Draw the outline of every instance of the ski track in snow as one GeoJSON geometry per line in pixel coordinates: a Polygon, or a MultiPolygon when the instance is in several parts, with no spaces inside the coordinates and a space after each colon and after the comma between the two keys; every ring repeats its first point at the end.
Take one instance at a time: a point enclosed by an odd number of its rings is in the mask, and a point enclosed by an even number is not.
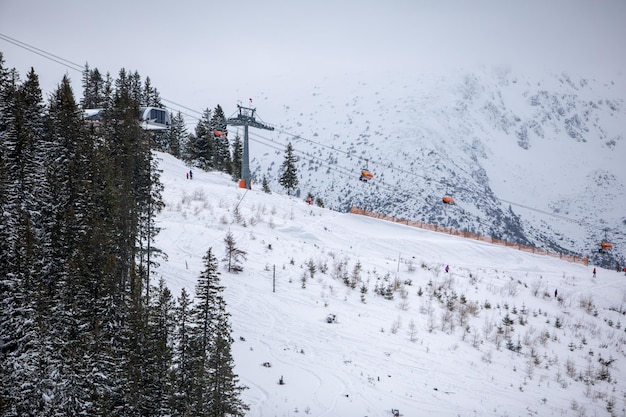
{"type": "MultiPolygon", "coordinates": [[[[484,415],[566,415],[574,398],[590,413],[603,408],[602,402],[586,402],[579,388],[571,392],[559,389],[550,371],[537,367],[534,378],[524,382],[524,357],[504,349],[498,350],[490,340],[474,349],[469,341],[461,341],[459,325],[454,332],[442,331],[438,312],[434,332],[427,331],[429,317],[420,311],[427,306],[428,296],[417,296],[418,287],[427,292],[429,281],[441,286],[450,281],[453,288],[479,304],[489,300],[494,306],[469,322],[480,335],[485,321],[501,322],[505,302],[520,309],[523,304],[531,311],[541,309],[547,318],[586,322],[594,319],[578,307],[579,297],[591,295],[604,314],[607,307],[623,305],[626,301],[622,274],[599,269],[598,279],[591,279],[591,268],[569,262],[374,219],[317,208],[297,199],[252,190],[247,193],[223,175],[194,170],[194,180],[185,180],[185,164],[161,153],[166,206],[158,218],[158,226],[163,228],[154,245],[167,251],[168,261],[163,261],[155,274],[164,277],[176,297],[184,286],[193,295],[197,277],[203,268],[202,258],[211,246],[221,264],[221,277],[233,329],[233,354],[241,383],[249,387],[242,395],[251,408],[248,415],[265,417],[302,415],[355,417],[389,415],[392,408],[398,408],[404,416],[425,415],[451,416],[484,415]],[[348,275],[358,260],[362,265],[361,278],[370,282],[365,304],[360,301],[359,289],[352,290],[331,277],[335,262],[346,261],[348,275]],[[242,274],[229,274],[223,269],[224,237],[231,230],[239,247],[248,252],[242,274]],[[399,294],[391,302],[373,293],[373,287],[385,277],[412,280],[404,309],[399,294]],[[327,274],[318,270],[302,289],[301,279],[310,260],[327,263],[327,274]],[[537,282],[549,296],[557,287],[565,302],[561,307],[553,297],[531,296],[530,290],[537,282]],[[233,222],[233,210],[237,203],[247,226],[233,222]],[[415,321],[417,331],[415,343],[407,335],[410,319],[415,321]],[[327,324],[326,315],[333,313],[338,320],[327,324]],[[274,267],[276,272],[276,292],[272,292],[274,267]],[[391,331],[396,319],[400,323],[397,333],[391,331]],[[442,269],[449,263],[451,270],[447,275],[442,269]],[[406,271],[410,261],[415,271],[406,271]],[[282,375],[286,384],[277,383],[282,375]]],[[[559,349],[575,337],[570,333],[558,334],[565,342],[538,348],[549,357],[558,355],[561,366],[573,353],[559,349]]],[[[601,354],[619,357],[613,375],[620,387],[626,386],[623,348],[611,350],[614,342],[601,354]]],[[[535,324],[536,333],[547,328],[554,333],[553,325],[535,324]]],[[[518,327],[514,342],[531,327],[518,327]]],[[[575,356],[580,369],[586,364],[575,356]]],[[[603,327],[603,335],[615,330],[603,327]]]]}

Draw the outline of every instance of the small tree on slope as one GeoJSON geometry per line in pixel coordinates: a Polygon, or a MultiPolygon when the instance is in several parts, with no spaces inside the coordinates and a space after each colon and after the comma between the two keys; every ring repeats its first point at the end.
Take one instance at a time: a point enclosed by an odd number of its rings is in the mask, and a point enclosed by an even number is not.
{"type": "Polygon", "coordinates": [[[227,266],[228,272],[239,272],[243,271],[243,267],[240,263],[241,259],[246,260],[246,256],[247,252],[241,249],[237,248],[235,240],[233,234],[229,231],[224,239],[224,243],[226,244],[226,252],[225,256],[223,260],[227,262],[227,266]]]}
{"type": "Polygon", "coordinates": [[[297,170],[295,163],[296,163],[296,159],[293,153],[293,148],[291,143],[289,143],[286,150],[285,154],[285,158],[281,167],[282,174],[279,180],[280,185],[284,187],[289,195],[296,189],[298,185],[297,170]]]}

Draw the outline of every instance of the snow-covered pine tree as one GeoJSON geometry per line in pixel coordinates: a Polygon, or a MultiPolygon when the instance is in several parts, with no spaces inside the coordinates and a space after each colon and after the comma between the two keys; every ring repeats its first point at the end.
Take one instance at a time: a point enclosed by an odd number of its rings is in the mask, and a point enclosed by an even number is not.
{"type": "Polygon", "coordinates": [[[227,135],[227,122],[223,110],[220,105],[217,105],[213,112],[213,115],[210,122],[213,134],[213,139],[215,147],[214,162],[214,168],[220,171],[227,173],[232,174],[232,164],[229,141],[227,135]]]}
{"type": "Polygon", "coordinates": [[[221,294],[223,290],[218,281],[216,289],[213,340],[209,360],[209,367],[211,375],[208,388],[211,401],[210,416],[214,417],[237,416],[244,416],[249,407],[240,398],[241,394],[247,387],[241,385],[238,377],[234,372],[234,361],[231,351],[233,340],[231,334],[230,315],[226,310],[226,304],[221,294]]]}
{"type": "Polygon", "coordinates": [[[233,369],[234,365],[230,350],[232,342],[231,332],[225,303],[222,296],[223,288],[220,282],[217,260],[210,247],[204,257],[205,268],[199,276],[196,286],[196,302],[191,309],[191,318],[194,325],[190,333],[190,350],[192,355],[190,361],[193,372],[193,380],[191,386],[191,410],[197,415],[220,416],[230,415],[235,416],[243,416],[247,407],[238,396],[244,388],[239,383],[233,369]]]}
{"type": "Polygon", "coordinates": [[[104,99],[108,117],[99,129],[85,128],[66,76],[51,98],[47,116],[36,74],[32,70],[21,86],[16,71],[5,71],[0,54],[0,211],[4,215],[0,227],[0,292],[0,397],[0,415],[82,415],[107,416],[141,414],[143,410],[156,410],[154,414],[167,414],[168,395],[162,379],[163,369],[169,369],[167,354],[162,348],[163,333],[155,329],[162,324],[159,320],[148,320],[146,297],[142,297],[142,275],[137,273],[142,230],[151,226],[146,204],[158,202],[158,181],[151,175],[149,152],[136,121],[136,103],[128,97],[128,77],[122,72],[115,94],[108,94],[112,83],[106,82],[104,99]],[[146,378],[148,368],[157,369],[146,378]]]}
{"type": "Polygon", "coordinates": [[[163,107],[161,100],[160,95],[156,88],[152,86],[151,82],[150,77],[146,77],[143,86],[142,95],[142,99],[140,103],[141,106],[156,107],[163,107]]]}
{"type": "Polygon", "coordinates": [[[182,154],[181,152],[182,148],[186,142],[188,135],[182,113],[179,110],[176,114],[172,115],[170,129],[167,130],[163,144],[158,142],[157,146],[174,156],[180,158],[182,154]]]}
{"type": "MultiPolygon", "coordinates": [[[[15,70],[11,71],[5,67],[5,63],[2,52],[0,52],[0,213],[8,213],[10,205],[9,190],[11,186],[10,180],[11,176],[9,167],[11,163],[7,156],[10,145],[15,134],[14,112],[12,110],[15,104],[16,85],[14,80],[15,76],[15,70]]],[[[4,293],[4,290],[10,290],[4,287],[3,282],[8,285],[8,276],[11,256],[9,253],[12,243],[12,229],[4,217],[2,222],[0,222],[0,290],[4,293]]],[[[2,328],[2,324],[0,322],[0,332],[2,328]]],[[[2,299],[0,299],[0,307],[2,304],[2,299]]]]}
{"type": "Polygon", "coordinates": [[[145,346],[143,350],[144,354],[142,373],[143,377],[141,389],[142,393],[139,410],[141,415],[160,416],[172,416],[172,407],[173,383],[170,370],[172,366],[174,351],[173,347],[174,337],[174,299],[162,278],[158,285],[150,292],[151,298],[147,313],[147,334],[145,346]]]}
{"type": "Polygon", "coordinates": [[[1,186],[4,192],[1,223],[7,242],[2,243],[7,251],[3,256],[3,269],[7,272],[0,277],[3,292],[0,322],[0,341],[2,345],[0,375],[2,382],[0,390],[0,414],[8,416],[33,414],[38,415],[45,411],[38,377],[46,372],[48,365],[47,358],[39,362],[40,356],[46,345],[47,335],[40,332],[39,320],[42,316],[38,308],[42,302],[48,301],[41,298],[42,274],[42,222],[38,183],[44,175],[42,163],[42,149],[44,142],[44,108],[38,77],[32,68],[22,86],[18,84],[18,78],[15,72],[2,79],[0,108],[2,109],[0,155],[6,182],[1,186]]]}
{"type": "Polygon", "coordinates": [[[192,393],[193,371],[192,351],[190,343],[192,324],[191,311],[192,305],[192,301],[186,289],[183,288],[177,300],[174,316],[176,325],[174,333],[174,352],[172,372],[171,376],[173,393],[170,399],[171,407],[173,415],[183,416],[189,414],[192,393]]]}
{"type": "Polygon", "coordinates": [[[48,185],[41,195],[41,200],[48,202],[42,209],[43,217],[48,220],[44,224],[44,256],[49,303],[44,319],[50,334],[45,346],[45,355],[50,363],[45,376],[46,384],[41,388],[49,400],[50,413],[78,414],[85,411],[86,404],[90,402],[90,382],[85,375],[88,365],[84,359],[90,357],[86,350],[88,337],[79,329],[84,329],[89,320],[89,314],[84,311],[91,303],[92,299],[89,293],[90,282],[85,279],[80,263],[76,262],[80,257],[80,236],[85,233],[83,221],[88,206],[90,185],[86,184],[85,173],[91,162],[93,143],[88,137],[80,112],[72,91],[69,78],[65,76],[58,88],[50,97],[47,126],[48,147],[45,181],[48,185]]]}
{"type": "Polygon", "coordinates": [[[80,103],[83,109],[93,109],[104,108],[106,103],[106,92],[107,88],[105,88],[107,82],[97,68],[90,70],[88,65],[86,63],[82,78],[83,97],[80,103]]]}
{"type": "Polygon", "coordinates": [[[282,173],[279,179],[279,184],[287,190],[288,195],[291,195],[293,191],[295,191],[298,185],[298,180],[296,164],[296,158],[294,154],[293,146],[290,141],[287,147],[285,153],[285,158],[281,166],[282,173]]]}
{"type": "Polygon", "coordinates": [[[194,134],[189,136],[189,139],[186,143],[184,155],[187,162],[207,171],[214,168],[215,145],[213,139],[213,131],[210,125],[212,114],[211,109],[205,109],[200,120],[196,126],[194,134]]]}

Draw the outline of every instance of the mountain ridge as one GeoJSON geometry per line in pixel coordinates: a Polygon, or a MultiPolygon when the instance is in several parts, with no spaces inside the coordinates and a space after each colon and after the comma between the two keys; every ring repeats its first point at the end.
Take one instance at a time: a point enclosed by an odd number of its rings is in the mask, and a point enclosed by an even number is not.
{"type": "Polygon", "coordinates": [[[624,247],[626,218],[619,208],[626,205],[626,174],[620,156],[626,146],[619,126],[626,118],[626,107],[618,92],[623,79],[607,82],[559,74],[544,79],[518,76],[509,68],[491,68],[478,71],[426,76],[395,77],[387,75],[368,82],[349,76],[299,84],[290,90],[268,89],[255,95],[255,106],[265,119],[280,120],[273,135],[250,131],[251,167],[257,184],[265,174],[273,188],[278,189],[278,170],[283,157],[278,145],[292,142],[300,161],[300,192],[318,195],[330,206],[344,211],[354,206],[394,216],[448,226],[549,249],[591,257],[595,262],[607,265],[624,260],[621,254],[597,254],[598,245],[607,227],[616,246],[624,247]],[[439,204],[445,192],[453,193],[461,209],[456,212],[439,204]],[[377,177],[367,186],[358,182],[358,171],[366,165],[377,177]]]}

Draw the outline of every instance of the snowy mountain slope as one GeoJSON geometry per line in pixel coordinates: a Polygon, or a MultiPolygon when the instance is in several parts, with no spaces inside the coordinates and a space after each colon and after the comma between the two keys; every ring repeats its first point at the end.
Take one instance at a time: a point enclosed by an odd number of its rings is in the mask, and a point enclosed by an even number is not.
{"type": "Polygon", "coordinates": [[[607,82],[562,74],[553,75],[517,74],[509,68],[492,68],[463,72],[432,75],[380,76],[376,79],[355,74],[306,82],[271,86],[255,95],[254,105],[265,121],[276,125],[276,132],[251,130],[251,167],[258,183],[265,174],[276,189],[283,152],[279,150],[288,142],[292,142],[300,158],[301,194],[310,192],[323,198],[327,205],[343,211],[354,205],[386,214],[445,225],[550,249],[592,256],[594,261],[612,265],[624,256],[622,252],[601,256],[596,253],[604,228],[609,228],[612,241],[622,248],[626,245],[625,221],[626,189],[625,146],[623,128],[626,117],[623,76],[607,82]],[[376,181],[366,187],[358,181],[358,170],[366,166],[376,174],[376,181]],[[441,195],[452,192],[460,206],[455,210],[448,210],[440,204],[441,195]]]}
{"type": "Polygon", "coordinates": [[[227,176],[194,170],[193,181],[184,178],[188,167],[168,154],[159,154],[166,207],[156,220],[161,230],[155,245],[168,254],[154,274],[164,277],[175,295],[184,287],[193,293],[195,281],[203,267],[201,258],[211,246],[221,259],[226,232],[232,232],[239,248],[248,251],[242,274],[221,273],[232,322],[236,371],[248,389],[243,394],[253,416],[385,416],[397,408],[402,415],[580,416],[625,414],[626,354],[624,274],[598,268],[598,278],[592,278],[591,267],[308,205],[302,199],[239,189],[227,176]],[[330,313],[336,316],[335,322],[326,322],[330,313]]]}

